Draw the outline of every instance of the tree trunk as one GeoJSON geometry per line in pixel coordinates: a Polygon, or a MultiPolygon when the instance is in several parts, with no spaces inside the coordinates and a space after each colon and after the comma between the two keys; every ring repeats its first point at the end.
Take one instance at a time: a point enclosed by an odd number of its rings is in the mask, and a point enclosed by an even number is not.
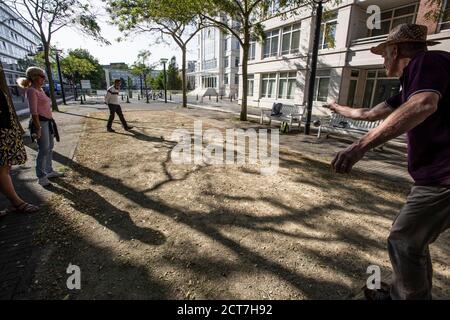
{"type": "Polygon", "coordinates": [[[243,46],[242,67],[242,93],[241,108],[240,121],[247,121],[247,102],[248,80],[248,60],[250,41],[250,30],[248,27],[244,27],[244,42],[243,46]]]}
{"type": "Polygon", "coordinates": [[[45,44],[44,47],[44,55],[46,71],[49,84],[49,90],[50,96],[52,103],[52,110],[55,111],[59,111],[55,95],[55,90],[53,78],[51,65],[50,58],[50,48],[49,44],[45,44]]]}
{"type": "Polygon", "coordinates": [[[187,98],[186,71],[186,46],[182,47],[182,97],[182,106],[183,108],[187,108],[187,98]]]}

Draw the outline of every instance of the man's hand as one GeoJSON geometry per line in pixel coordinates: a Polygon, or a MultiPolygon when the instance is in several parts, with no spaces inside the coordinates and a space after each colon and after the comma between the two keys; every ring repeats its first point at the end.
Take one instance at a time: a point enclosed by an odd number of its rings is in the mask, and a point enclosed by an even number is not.
{"type": "Polygon", "coordinates": [[[359,141],[358,141],[342,151],[338,153],[332,162],[331,165],[334,172],[343,174],[344,173],[350,173],[350,172],[355,164],[362,159],[366,152],[366,151],[361,145],[359,141]]]}

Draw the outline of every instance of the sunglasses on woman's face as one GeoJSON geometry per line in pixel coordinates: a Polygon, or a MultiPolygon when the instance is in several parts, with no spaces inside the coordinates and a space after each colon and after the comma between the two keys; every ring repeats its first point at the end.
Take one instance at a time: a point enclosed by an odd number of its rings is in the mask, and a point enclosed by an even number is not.
{"type": "Polygon", "coordinates": [[[40,78],[45,79],[46,78],[45,75],[38,75],[40,78]]]}

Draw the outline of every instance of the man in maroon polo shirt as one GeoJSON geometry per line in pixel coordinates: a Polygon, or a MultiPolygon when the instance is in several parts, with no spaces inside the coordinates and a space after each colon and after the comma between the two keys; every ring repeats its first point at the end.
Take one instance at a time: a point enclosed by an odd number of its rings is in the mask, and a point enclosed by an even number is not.
{"type": "Polygon", "coordinates": [[[408,138],[408,169],[415,182],[404,206],[395,219],[388,240],[388,249],[394,273],[393,282],[389,292],[365,290],[367,299],[431,299],[432,277],[432,268],[429,247],[443,231],[450,227],[450,53],[443,51],[428,51],[427,47],[438,43],[426,40],[427,27],[414,24],[403,24],[392,30],[386,41],[371,49],[372,53],[383,56],[388,76],[399,78],[402,86],[401,92],[371,109],[355,109],[333,103],[329,105],[330,109],[349,118],[372,121],[385,119],[381,124],[346,149],[338,153],[331,164],[336,173],[349,173],[356,162],[362,159],[367,151],[407,132],[408,138]]]}

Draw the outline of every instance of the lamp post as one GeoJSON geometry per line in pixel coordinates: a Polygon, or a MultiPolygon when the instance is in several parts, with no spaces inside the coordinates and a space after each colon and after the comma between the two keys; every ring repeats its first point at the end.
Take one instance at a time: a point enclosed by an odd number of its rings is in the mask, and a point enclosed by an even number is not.
{"type": "Polygon", "coordinates": [[[56,58],[58,73],[59,78],[61,87],[61,92],[64,105],[68,104],[66,102],[66,100],[64,86],[62,76],[60,65],[59,56],[58,52],[62,52],[62,50],[54,49],[56,53],[56,58]]]}
{"type": "MultiPolygon", "coordinates": [[[[66,100],[64,88],[63,83],[61,70],[60,65],[59,56],[59,52],[62,52],[62,50],[60,50],[52,48],[51,50],[52,50],[56,52],[56,60],[58,72],[58,75],[61,87],[61,92],[64,105],[67,105],[66,100]]],[[[43,51],[43,47],[38,45],[36,53],[42,52],[43,51]]]]}
{"type": "Polygon", "coordinates": [[[165,103],[167,103],[167,85],[166,68],[166,64],[168,60],[168,59],[163,58],[159,61],[163,64],[164,76],[164,87],[165,95],[164,93],[165,99],[165,103]]]}
{"type": "Polygon", "coordinates": [[[314,37],[313,48],[312,52],[311,65],[310,77],[308,85],[308,90],[307,113],[307,117],[305,127],[305,134],[308,135],[310,134],[311,119],[313,104],[314,93],[315,81],[317,69],[317,65],[319,45],[322,19],[323,8],[323,4],[330,0],[312,0],[317,4],[316,19],[314,37]]]}

